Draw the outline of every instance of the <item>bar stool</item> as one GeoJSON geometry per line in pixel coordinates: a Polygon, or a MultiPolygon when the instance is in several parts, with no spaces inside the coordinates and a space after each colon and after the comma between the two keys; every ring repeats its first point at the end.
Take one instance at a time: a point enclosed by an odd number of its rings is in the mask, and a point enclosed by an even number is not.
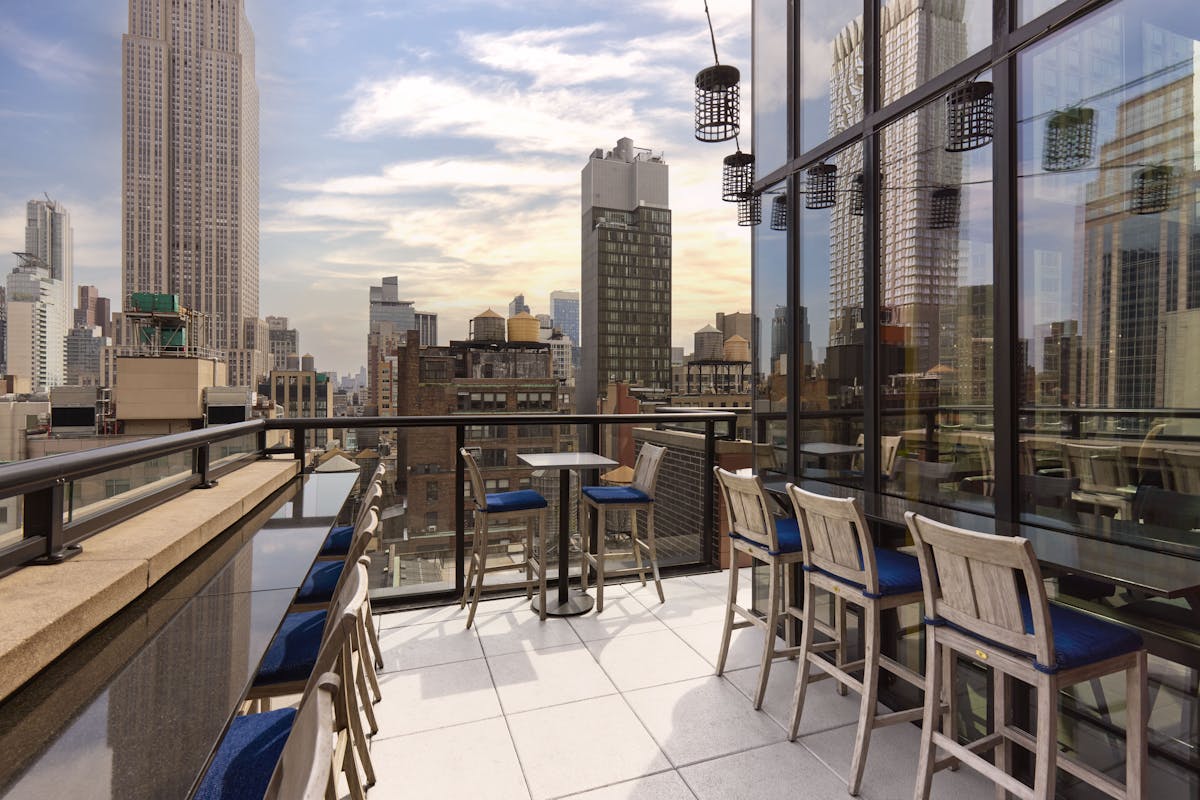
{"type": "Polygon", "coordinates": [[[382,494],[382,479],[386,471],[386,466],[381,462],[377,467],[368,483],[368,487],[364,495],[364,501],[361,505],[353,523],[349,525],[334,526],[328,535],[319,552],[318,557],[323,560],[334,559],[344,559],[348,554],[354,530],[362,521],[371,507],[377,507],[382,494]],[[373,489],[378,489],[378,493],[371,501],[370,496],[373,489]]]}
{"type": "Polygon", "coordinates": [[[873,728],[921,719],[922,707],[881,714],[875,712],[880,667],[920,689],[925,687],[924,677],[880,653],[880,612],[922,602],[921,575],[916,557],[874,545],[859,503],[853,498],[836,498],[810,493],[790,483],[786,487],[800,525],[804,559],[804,599],[801,647],[802,661],[797,677],[793,711],[789,729],[789,742],[796,739],[809,681],[830,677],[861,694],[861,700],[856,739],[848,777],[848,794],[858,795],[873,728]],[[836,599],[862,608],[864,656],[862,660],[844,664],[845,630],[841,623],[834,628],[815,618],[816,593],[818,589],[830,592],[836,599]],[[820,650],[837,649],[837,664],[821,657],[820,650]],[[817,632],[831,638],[829,642],[813,644],[817,632]],[[861,681],[851,676],[850,670],[863,669],[861,681]],[[809,664],[823,671],[810,679],[809,664]]]}
{"type": "Polygon", "coordinates": [[[646,571],[641,553],[645,550],[660,601],[665,602],[659,571],[654,534],[654,504],[656,483],[666,448],[647,443],[643,444],[636,462],[633,481],[630,486],[588,486],[581,489],[581,531],[589,531],[590,514],[596,513],[598,517],[598,531],[597,554],[591,554],[586,546],[581,547],[581,586],[583,591],[587,591],[589,566],[596,569],[596,613],[603,611],[604,584],[607,576],[639,575],[642,585],[646,584],[646,571]],[[625,554],[606,554],[606,514],[610,511],[630,511],[632,552],[636,567],[606,571],[606,562],[609,557],[625,554]],[[641,508],[646,511],[646,541],[642,541],[638,536],[637,513],[641,508]]]}
{"type": "Polygon", "coordinates": [[[474,503],[475,527],[469,564],[460,608],[465,607],[469,598],[471,606],[466,623],[467,628],[471,628],[482,592],[485,575],[489,572],[525,568],[526,580],[513,582],[512,586],[525,586],[528,598],[532,598],[533,587],[537,585],[540,601],[540,619],[546,619],[545,522],[546,499],[535,490],[522,490],[488,494],[477,463],[469,451],[464,448],[459,453],[468,469],[474,503]],[[522,561],[488,567],[489,516],[494,515],[525,520],[526,527],[522,561]],[[529,527],[537,519],[537,547],[534,555],[534,534],[529,527]]]}
{"type": "Polygon", "coordinates": [[[789,602],[793,592],[790,566],[801,562],[804,556],[797,519],[773,517],[758,476],[745,477],[714,467],[729,521],[730,557],[730,573],[724,629],[716,669],[717,676],[723,673],[733,630],[753,625],[764,629],[765,633],[759,683],[753,700],[755,709],[761,709],[772,663],[775,658],[796,656],[801,650],[794,643],[791,624],[785,624],[785,648],[775,648],[775,633],[780,614],[780,600],[785,600],[784,615],[800,619],[802,613],[789,602]],[[766,565],[769,571],[768,598],[765,619],[760,618],[749,609],[737,604],[739,552],[748,554],[751,558],[766,565]],[[735,615],[742,616],[742,621],[734,622],[735,615]]]}
{"type": "MultiPolygon", "coordinates": [[[[916,543],[924,591],[927,653],[925,706],[915,799],[923,800],[929,796],[933,772],[959,760],[1018,797],[1045,800],[1054,797],[1056,766],[1112,797],[1140,800],[1146,793],[1147,657],[1140,634],[1121,626],[1047,601],[1039,565],[1029,540],[1019,537],[997,536],[960,529],[908,512],[905,520],[916,543]],[[1058,752],[1058,698],[1061,688],[1124,671],[1127,697],[1125,782],[1123,786],[1098,770],[1058,752]],[[958,744],[952,725],[940,733],[933,730],[935,714],[930,699],[938,696],[943,684],[941,651],[969,658],[993,669],[994,731],[966,746],[958,744]],[[1037,689],[1036,739],[1010,723],[1009,677],[1021,680],[1037,689]],[[1008,774],[1013,742],[1036,755],[1032,789],[1008,774]],[[978,754],[995,749],[994,766],[978,754]],[[948,758],[937,760],[938,747],[950,753],[948,758]]],[[[953,673],[946,676],[947,690],[953,692],[953,673]]]]}

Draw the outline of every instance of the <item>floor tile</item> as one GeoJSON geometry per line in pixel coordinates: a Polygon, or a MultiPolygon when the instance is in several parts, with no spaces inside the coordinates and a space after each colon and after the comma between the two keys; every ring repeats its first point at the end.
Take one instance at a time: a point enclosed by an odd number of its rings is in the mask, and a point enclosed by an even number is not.
{"type": "Polygon", "coordinates": [[[482,657],[483,653],[477,635],[474,630],[464,628],[462,622],[456,620],[438,623],[414,625],[383,630],[380,636],[380,644],[385,664],[383,672],[427,667],[482,657]]]}
{"type": "Polygon", "coordinates": [[[667,626],[640,602],[634,598],[615,590],[606,600],[604,611],[599,613],[591,612],[586,614],[568,618],[569,623],[583,641],[611,638],[618,635],[626,635],[667,630],[667,626]]]}
{"type": "MultiPolygon", "coordinates": [[[[717,572],[705,573],[687,576],[689,580],[711,593],[717,595],[723,602],[728,592],[728,569],[717,572]]],[[[742,592],[749,592],[750,568],[741,568],[738,573],[742,592]]]]}
{"type": "Polygon", "coordinates": [[[657,596],[650,597],[643,593],[634,596],[668,627],[680,627],[724,621],[726,605],[722,597],[689,581],[686,585],[674,586],[675,594],[667,594],[666,603],[657,603],[657,596]]]}
{"type": "MultiPolygon", "coordinates": [[[[461,626],[465,626],[468,610],[459,608],[458,602],[447,605],[429,608],[379,614],[378,617],[381,630],[397,627],[459,620],[461,626]]],[[[523,596],[480,601],[476,613],[476,617],[511,612],[517,612],[530,609],[530,601],[523,596]]]]}
{"type": "MultiPolygon", "coordinates": [[[[913,724],[903,723],[873,731],[868,752],[860,795],[868,800],[907,800],[913,795],[919,746],[919,728],[913,724]]],[[[808,748],[844,780],[851,760],[856,726],[849,726],[804,737],[797,740],[808,748]]],[[[965,766],[954,772],[944,770],[934,774],[931,797],[951,800],[964,797],[992,796],[993,784],[965,766]]]]}
{"type": "Polygon", "coordinates": [[[779,741],[785,738],[783,729],[766,714],[754,710],[743,694],[726,681],[714,675],[630,692],[623,695],[671,761],[676,767],[779,741]]]}
{"type": "Polygon", "coordinates": [[[841,800],[848,797],[844,783],[800,744],[787,741],[682,768],[680,774],[699,800],[795,800],[800,797],[824,800],[841,800]]]}
{"type": "Polygon", "coordinates": [[[620,691],[628,691],[712,674],[714,668],[672,631],[664,630],[634,635],[621,635],[614,638],[591,641],[586,645],[602,668],[620,691]]]}
{"type": "MultiPolygon", "coordinates": [[[[724,668],[729,671],[757,665],[761,663],[764,632],[762,628],[753,626],[732,631],[729,651],[724,668]]],[[[676,628],[675,632],[711,664],[715,667],[720,648],[723,626],[723,622],[711,622],[699,625],[676,628]]],[[[777,638],[776,647],[784,646],[783,640],[777,638]]]]}
{"type": "Polygon", "coordinates": [[[487,664],[482,658],[440,665],[435,668],[394,672],[381,675],[380,680],[383,699],[374,707],[380,727],[376,740],[501,716],[501,708],[487,664]]]}
{"type": "Polygon", "coordinates": [[[519,758],[535,800],[560,796],[609,785],[669,769],[669,762],[622,698],[613,695],[509,716],[508,721],[519,758]]]}
{"type": "MultiPolygon", "coordinates": [[[[830,677],[821,681],[809,683],[799,730],[801,736],[845,725],[857,723],[860,696],[852,691],[841,697],[836,691],[837,685],[830,677]]],[[[790,724],[798,662],[782,659],[773,663],[762,708],[777,722],[786,728],[790,724]]],[[[726,678],[749,698],[753,697],[759,681],[758,666],[726,673],[726,678]]]]}
{"type": "Polygon", "coordinates": [[[508,714],[615,693],[615,687],[586,648],[580,644],[535,651],[525,651],[490,657],[488,662],[504,713],[508,714]]]}
{"type": "Polygon", "coordinates": [[[695,796],[677,772],[673,770],[570,796],[571,800],[695,800],[695,796]]]}
{"type": "Polygon", "coordinates": [[[371,797],[457,798],[480,797],[498,800],[528,800],[529,794],[507,725],[503,719],[498,718],[373,742],[371,749],[372,759],[377,775],[377,784],[371,791],[371,797]]]}
{"type": "Polygon", "coordinates": [[[580,639],[565,619],[549,617],[543,622],[535,612],[525,609],[521,611],[496,614],[476,619],[474,625],[486,655],[491,656],[523,651],[527,651],[580,643],[580,639]]]}

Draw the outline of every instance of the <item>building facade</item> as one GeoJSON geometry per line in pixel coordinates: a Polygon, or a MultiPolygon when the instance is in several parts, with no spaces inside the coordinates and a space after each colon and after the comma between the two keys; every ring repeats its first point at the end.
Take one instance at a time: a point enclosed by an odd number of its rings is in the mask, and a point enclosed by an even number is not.
{"type": "MultiPolygon", "coordinates": [[[[753,141],[757,193],[787,209],[782,223],[752,230],[754,408],[770,467],[792,479],[811,479],[968,512],[981,529],[1053,529],[1072,549],[1097,536],[1179,558],[1183,571],[1200,564],[1200,546],[1167,544],[1200,524],[1200,490],[1192,453],[1200,447],[1200,376],[1190,356],[1200,345],[1200,17],[1189,7],[1142,1],[885,0],[851,3],[757,0],[753,12],[753,141]],[[863,448],[862,457],[823,461],[811,455],[813,442],[863,448]]],[[[1200,645],[1179,638],[1166,601],[1086,594],[1084,586],[1058,578],[1057,600],[1143,630],[1150,652],[1150,693],[1158,698],[1149,725],[1151,783],[1156,797],[1194,797],[1200,790],[1196,693],[1169,694],[1170,675],[1200,665],[1200,645]]],[[[1120,770],[1123,744],[1107,709],[1125,701],[1110,695],[1102,704],[1076,704],[1058,732],[1065,748],[1088,751],[1088,763],[1120,770]]],[[[1056,792],[1067,799],[1091,795],[1060,779],[1056,792]]],[[[1120,575],[1125,560],[1114,553],[1097,567],[1120,575]]],[[[917,653],[916,640],[884,645],[917,653]]]]}
{"type": "Polygon", "coordinates": [[[668,167],[662,156],[634,146],[631,139],[621,138],[612,151],[594,150],[582,172],[581,366],[577,378],[577,400],[579,413],[592,413],[609,382],[619,381],[653,389],[669,390],[671,383],[671,216],[668,193],[668,167]]]}
{"type": "Polygon", "coordinates": [[[276,370],[287,369],[287,356],[300,353],[299,334],[297,329],[288,327],[288,317],[268,316],[264,319],[268,328],[268,340],[272,369],[276,370]]]}
{"type": "Polygon", "coordinates": [[[69,212],[60,204],[48,199],[28,201],[26,211],[25,250],[17,254],[18,266],[8,275],[5,288],[6,314],[5,362],[8,373],[29,379],[34,391],[44,391],[66,380],[66,338],[72,323],[71,288],[73,273],[73,235],[69,212]]]}
{"type": "MultiPolygon", "coordinates": [[[[265,348],[248,343],[246,323],[259,315],[259,129],[254,37],[241,0],[217,4],[129,1],[128,33],[122,38],[122,303],[136,291],[179,295],[182,306],[202,314],[203,344],[222,353],[230,365],[230,380],[236,385],[254,386],[268,372],[265,348]]],[[[118,345],[132,345],[131,331],[117,331],[118,345]]]]}
{"type": "MultiPolygon", "coordinates": [[[[327,375],[311,370],[271,370],[265,393],[274,401],[280,417],[297,418],[332,418],[334,406],[334,388],[327,375]]],[[[315,429],[305,432],[307,448],[324,448],[329,442],[331,429],[315,429]]]]}

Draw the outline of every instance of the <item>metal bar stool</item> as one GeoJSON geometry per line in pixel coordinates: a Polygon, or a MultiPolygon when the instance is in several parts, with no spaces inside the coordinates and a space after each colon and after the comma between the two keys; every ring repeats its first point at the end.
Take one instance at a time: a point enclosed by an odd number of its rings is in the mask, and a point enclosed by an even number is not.
{"type": "Polygon", "coordinates": [[[790,604],[793,591],[790,566],[801,562],[804,556],[797,519],[773,517],[760,479],[756,476],[745,477],[714,467],[729,521],[730,557],[729,589],[723,634],[716,669],[717,676],[723,673],[733,630],[755,625],[765,630],[759,682],[754,698],[754,709],[761,708],[773,660],[782,657],[792,658],[801,651],[794,643],[792,624],[785,625],[785,648],[775,648],[775,634],[780,615],[781,599],[785,605],[782,615],[801,619],[801,611],[790,604]],[[737,603],[739,551],[768,566],[769,573],[768,596],[765,619],[737,603]],[[743,618],[734,622],[735,615],[743,618]]]}
{"type": "Polygon", "coordinates": [[[532,598],[533,587],[537,585],[540,601],[540,619],[546,619],[546,580],[545,513],[548,503],[542,495],[533,490],[522,490],[488,494],[477,463],[469,451],[464,448],[459,451],[468,469],[475,509],[475,528],[468,568],[460,608],[465,607],[470,598],[470,609],[466,623],[467,628],[471,627],[483,589],[486,573],[524,568],[526,576],[524,580],[512,582],[512,587],[525,586],[528,598],[532,598]],[[522,560],[488,567],[489,521],[491,515],[523,520],[526,524],[522,560]],[[537,524],[536,556],[534,552],[534,535],[529,526],[536,520],[537,524]]]}
{"type": "Polygon", "coordinates": [[[807,492],[790,483],[786,487],[800,525],[804,559],[804,599],[801,647],[802,661],[797,680],[788,740],[796,740],[808,683],[830,677],[861,694],[857,732],[848,778],[848,794],[858,795],[873,728],[921,719],[922,707],[881,714],[875,712],[880,667],[920,689],[925,687],[924,677],[880,653],[880,612],[922,602],[921,575],[916,557],[874,545],[859,503],[853,498],[834,498],[807,492]],[[864,648],[863,659],[844,664],[845,626],[830,627],[815,617],[816,593],[817,589],[829,592],[839,600],[863,609],[864,648]],[[820,657],[819,650],[837,648],[837,664],[820,657]],[[813,642],[818,631],[832,640],[818,645],[813,642]],[[849,672],[862,668],[862,680],[854,678],[849,672]],[[810,678],[809,664],[822,671],[810,678]]]}
{"type": "Polygon", "coordinates": [[[642,447],[636,462],[632,484],[628,486],[588,486],[581,489],[581,515],[580,530],[586,535],[591,514],[596,513],[598,517],[597,554],[591,554],[587,546],[581,547],[581,585],[584,592],[588,587],[589,565],[596,570],[596,613],[603,611],[605,579],[609,577],[637,574],[645,586],[647,569],[643,561],[644,549],[661,603],[665,601],[659,571],[654,529],[654,504],[656,483],[667,448],[645,443],[642,447]],[[606,570],[607,559],[624,553],[606,554],[606,514],[612,511],[626,511],[630,512],[632,554],[635,562],[635,567],[614,570],[606,570]],[[638,535],[637,510],[646,510],[646,540],[642,541],[638,535]]]}
{"type": "MultiPolygon", "coordinates": [[[[915,799],[923,800],[929,796],[933,772],[959,760],[997,783],[998,798],[1006,791],[1029,800],[1048,800],[1054,796],[1057,767],[1114,798],[1141,800],[1146,792],[1147,656],[1140,634],[1119,625],[1047,601],[1040,569],[1031,544],[1025,538],[991,535],[960,529],[908,512],[905,519],[917,545],[925,600],[927,656],[925,706],[915,799]],[[1127,697],[1125,785],[1121,784],[1100,771],[1058,751],[1058,696],[1063,687],[1124,671],[1127,697]],[[938,696],[943,683],[941,652],[964,656],[993,669],[994,731],[966,746],[958,743],[952,726],[939,733],[933,730],[935,711],[930,699],[938,696]],[[1037,689],[1036,738],[1011,724],[1009,678],[1021,680],[1037,689]],[[1014,742],[1035,755],[1033,788],[1008,774],[1014,742]],[[978,754],[994,749],[994,766],[978,754]],[[938,761],[938,747],[951,755],[938,761]]],[[[951,692],[953,673],[944,676],[951,692]]]]}

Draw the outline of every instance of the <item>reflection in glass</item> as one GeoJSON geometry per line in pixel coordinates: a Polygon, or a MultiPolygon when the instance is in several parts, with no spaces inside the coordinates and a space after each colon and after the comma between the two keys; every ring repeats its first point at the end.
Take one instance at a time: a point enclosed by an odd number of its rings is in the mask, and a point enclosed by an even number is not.
{"type": "Polygon", "coordinates": [[[854,214],[851,199],[855,190],[855,179],[862,169],[862,147],[856,143],[806,171],[804,208],[800,211],[797,250],[800,296],[797,321],[803,352],[796,355],[799,391],[797,470],[801,476],[857,485],[861,484],[863,461],[862,423],[863,407],[863,350],[865,342],[862,320],[863,284],[863,217],[854,214]]]}
{"type": "MultiPolygon", "coordinates": [[[[787,234],[770,226],[754,227],[752,235],[753,263],[752,297],[754,321],[754,393],[756,468],[760,471],[787,471],[787,381],[791,334],[791,315],[788,309],[787,286],[787,234]]],[[[767,196],[782,197],[786,184],[779,183],[766,190],[767,196]]]]}
{"type": "Polygon", "coordinates": [[[766,175],[782,166],[788,158],[787,145],[787,72],[788,0],[756,0],[753,4],[753,65],[752,88],[753,100],[752,151],[756,156],[761,174],[766,175]]]}
{"type": "Polygon", "coordinates": [[[990,513],[994,479],[993,372],[992,171],[990,143],[965,152],[948,152],[951,121],[946,113],[946,99],[939,99],[894,122],[883,131],[881,210],[881,384],[883,488],[888,493],[990,513]]]}
{"type": "MultiPolygon", "coordinates": [[[[1019,495],[1023,520],[1152,547],[1200,555],[1200,381],[1195,354],[1200,351],[1200,166],[1197,61],[1200,57],[1200,21],[1191,2],[1114,2],[1046,38],[1018,56],[1019,333],[1021,340],[1019,495]],[[1079,144],[1071,159],[1061,160],[1061,127],[1077,118],[1079,144]]],[[[1195,769],[1200,766],[1195,672],[1163,662],[1151,670],[1151,745],[1195,769]]],[[[1156,631],[1195,630],[1195,609],[1187,601],[1137,596],[1106,583],[1060,575],[1057,589],[1076,603],[1121,607],[1121,615],[1156,631]]],[[[1085,728],[1110,712],[1081,700],[1085,728]]],[[[1109,695],[1109,709],[1123,702],[1109,695]]]]}
{"type": "Polygon", "coordinates": [[[799,71],[796,99],[801,152],[806,151],[863,119],[863,69],[862,24],[861,5],[844,3],[837,0],[812,0],[795,4],[800,16],[798,49],[799,71]]]}
{"type": "MultiPolygon", "coordinates": [[[[992,38],[992,3],[978,0],[940,0],[933,2],[910,0],[882,0],[880,18],[881,99],[884,104],[894,101],[991,44],[992,38]]],[[[855,33],[848,28],[843,35],[849,39],[855,33]]]]}

